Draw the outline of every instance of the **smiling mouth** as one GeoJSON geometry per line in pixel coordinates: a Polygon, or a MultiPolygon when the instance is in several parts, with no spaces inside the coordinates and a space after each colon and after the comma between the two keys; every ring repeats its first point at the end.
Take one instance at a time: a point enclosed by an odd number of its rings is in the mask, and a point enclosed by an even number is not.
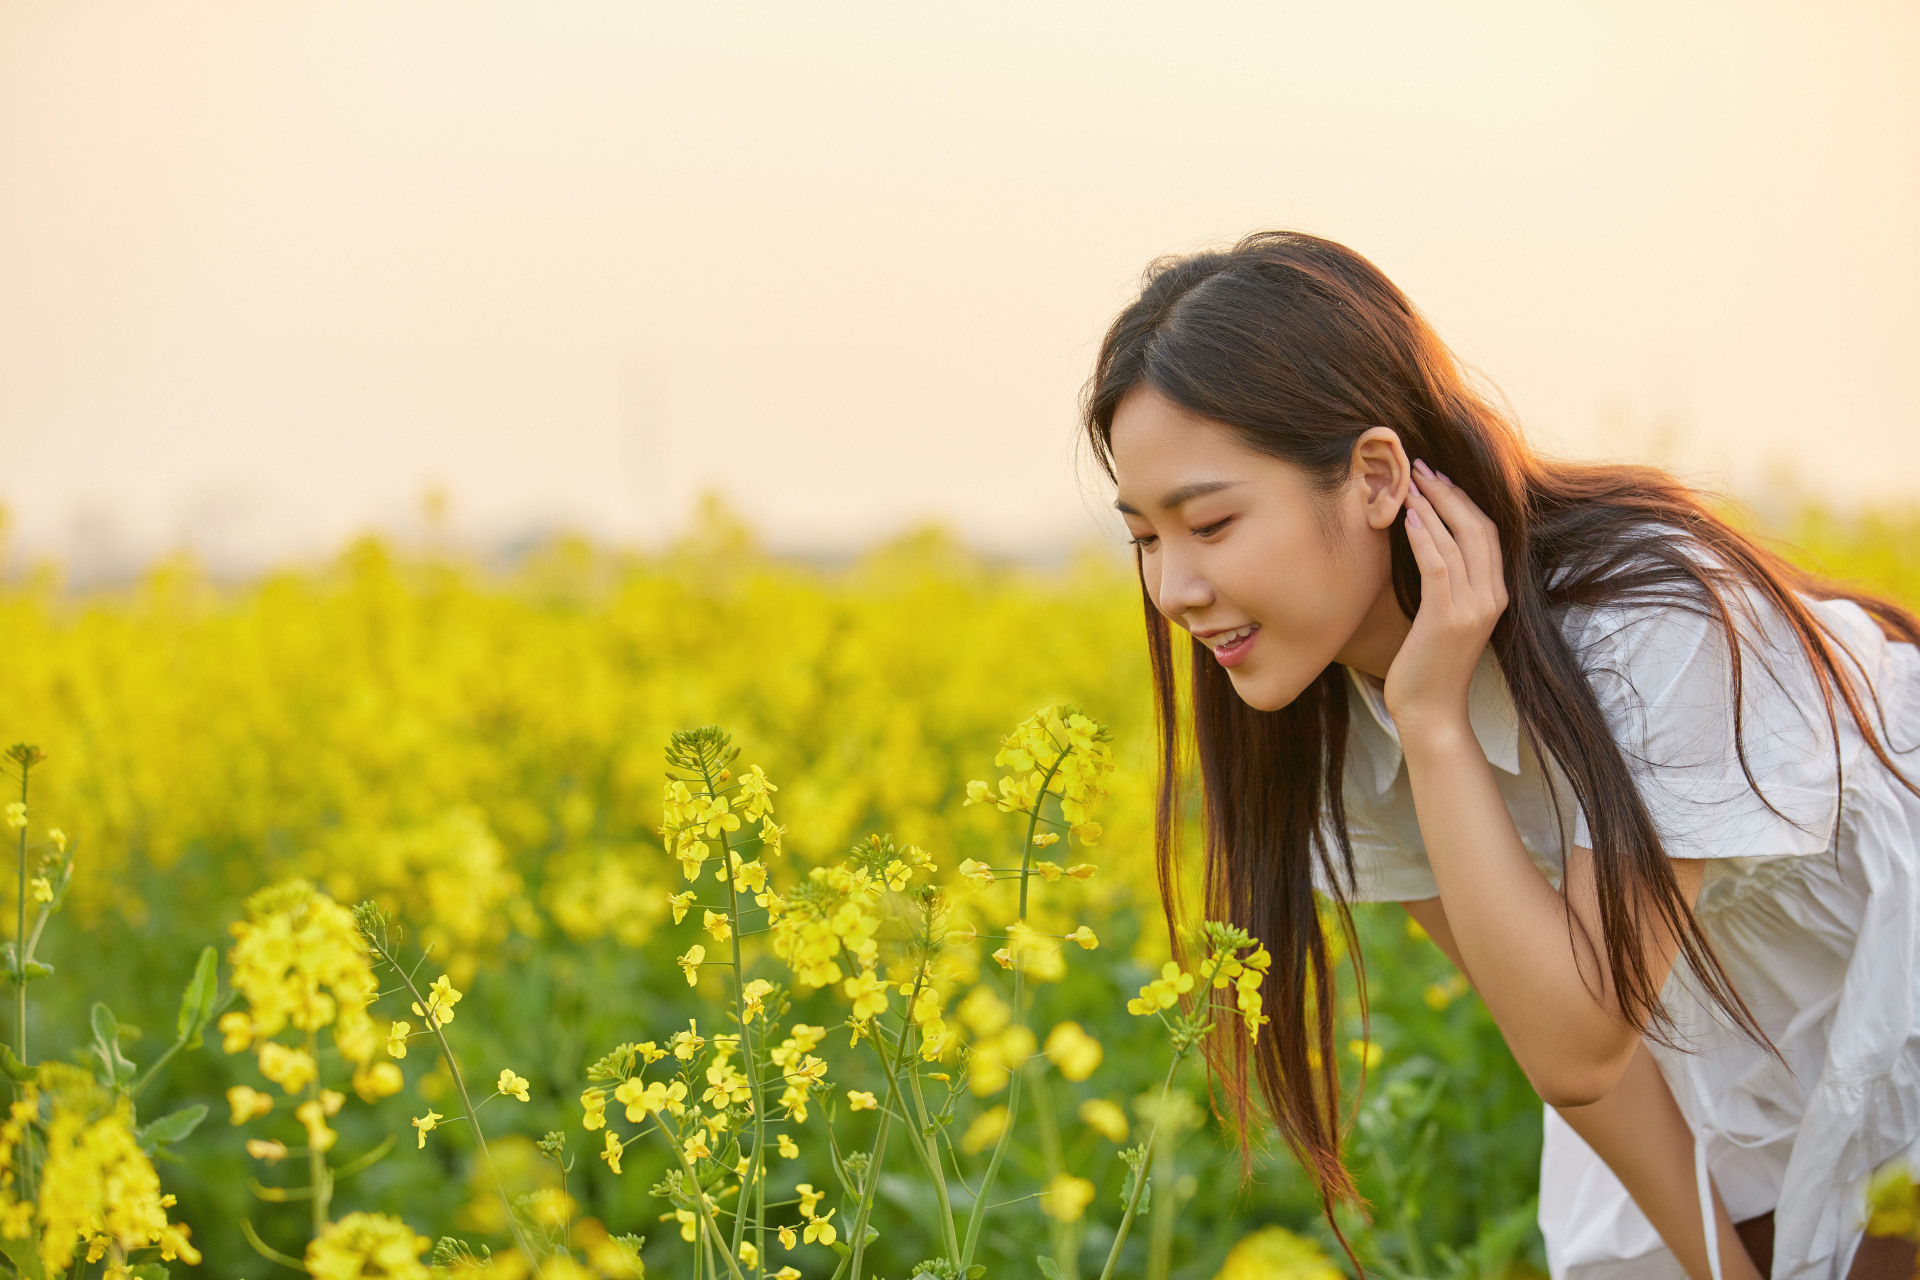
{"type": "Polygon", "coordinates": [[[1246,654],[1260,629],[1260,624],[1254,623],[1233,630],[1202,638],[1202,642],[1208,645],[1216,659],[1224,666],[1233,666],[1246,654]]]}

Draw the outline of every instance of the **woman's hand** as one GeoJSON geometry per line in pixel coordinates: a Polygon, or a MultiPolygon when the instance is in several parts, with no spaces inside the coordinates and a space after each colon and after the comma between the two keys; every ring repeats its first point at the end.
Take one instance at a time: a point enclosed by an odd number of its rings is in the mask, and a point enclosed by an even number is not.
{"type": "Polygon", "coordinates": [[[1467,729],[1468,693],[1472,676],[1499,617],[1508,603],[1497,528],[1461,490],[1417,460],[1407,500],[1406,533],[1421,573],[1422,599],[1411,629],[1391,665],[1384,685],[1387,705],[1403,741],[1411,734],[1467,729]]]}

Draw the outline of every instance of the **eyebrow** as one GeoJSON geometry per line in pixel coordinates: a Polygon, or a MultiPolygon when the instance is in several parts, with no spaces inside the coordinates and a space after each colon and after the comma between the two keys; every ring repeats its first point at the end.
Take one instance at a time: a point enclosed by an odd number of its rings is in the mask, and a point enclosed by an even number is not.
{"type": "MultiPolygon", "coordinates": [[[[1195,482],[1172,490],[1161,498],[1161,509],[1173,510],[1196,498],[1238,486],[1242,481],[1214,480],[1195,482]]],[[[1139,516],[1138,511],[1123,501],[1116,501],[1115,506],[1120,513],[1139,516]]]]}

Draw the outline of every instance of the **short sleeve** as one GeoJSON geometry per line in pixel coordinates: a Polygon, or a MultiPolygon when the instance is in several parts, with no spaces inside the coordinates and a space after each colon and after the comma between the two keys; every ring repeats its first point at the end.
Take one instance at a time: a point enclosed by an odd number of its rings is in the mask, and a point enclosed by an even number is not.
{"type": "MultiPolygon", "coordinates": [[[[1755,604],[1749,619],[1736,610],[1742,682],[1737,736],[1731,652],[1726,630],[1714,615],[1681,603],[1608,606],[1584,612],[1567,633],[1669,857],[1719,858],[1817,854],[1829,849],[1841,801],[1833,734],[1815,672],[1782,618],[1769,607],[1755,604]]],[[[1586,814],[1576,816],[1574,844],[1593,847],[1586,814]]]]}

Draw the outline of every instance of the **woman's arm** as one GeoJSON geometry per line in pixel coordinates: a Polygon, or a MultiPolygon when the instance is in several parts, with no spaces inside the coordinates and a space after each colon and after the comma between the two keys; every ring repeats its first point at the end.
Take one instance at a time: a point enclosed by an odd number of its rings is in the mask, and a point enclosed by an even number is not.
{"type": "MultiPolygon", "coordinates": [[[[1639,1044],[1616,1086],[1603,1098],[1584,1106],[1555,1109],[1611,1169],[1689,1275],[1703,1280],[1710,1275],[1694,1180],[1693,1137],[1665,1080],[1643,1044],[1639,1044]]],[[[1759,1280],[1759,1272],[1748,1256],[1716,1189],[1713,1194],[1723,1280],[1759,1280]]],[[[1462,961],[1441,899],[1436,898],[1402,904],[1438,947],[1458,966],[1462,961]]]]}
{"type": "MultiPolygon", "coordinates": [[[[1642,1031],[1622,1015],[1605,961],[1590,850],[1574,848],[1566,863],[1562,893],[1547,882],[1528,856],[1467,718],[1468,690],[1474,667],[1506,602],[1497,530],[1463,493],[1426,471],[1409,494],[1408,535],[1423,576],[1421,608],[1386,677],[1386,697],[1403,747],[1421,833],[1462,965],[1500,1027],[1519,1064],[1543,1099],[1558,1107],[1581,1107],[1605,1097],[1628,1071],[1642,1031]]],[[[1679,942],[1649,911],[1632,913],[1644,923],[1637,941],[1655,983],[1665,979],[1679,942]]],[[[1700,863],[1676,860],[1671,866],[1689,904],[1699,891],[1700,863]]]]}

